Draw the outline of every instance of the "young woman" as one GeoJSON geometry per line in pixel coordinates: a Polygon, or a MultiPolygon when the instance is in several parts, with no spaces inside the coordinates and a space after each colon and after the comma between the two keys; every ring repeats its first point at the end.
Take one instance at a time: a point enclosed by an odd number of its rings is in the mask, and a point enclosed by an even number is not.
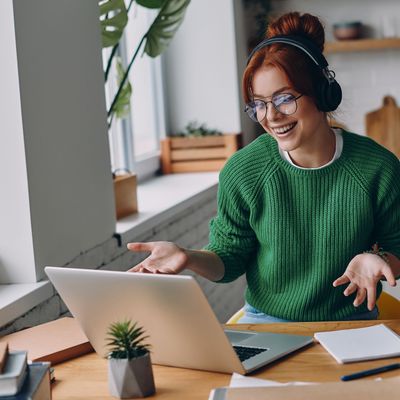
{"type": "Polygon", "coordinates": [[[150,256],[129,271],[135,272],[176,273],[189,269],[213,281],[229,282],[246,273],[247,281],[245,315],[239,322],[309,321],[377,318],[376,300],[381,291],[381,278],[393,286],[400,274],[400,163],[393,154],[368,138],[338,129],[332,129],[327,122],[327,112],[335,110],[341,99],[341,90],[323,56],[324,30],[318,18],[308,14],[288,13],[268,25],[267,38],[251,53],[243,79],[243,92],[247,112],[251,118],[262,125],[267,132],[230,158],[220,174],[217,215],[210,223],[210,243],[202,250],[188,250],[168,242],[128,243],[129,250],[150,252],[150,256]]]}

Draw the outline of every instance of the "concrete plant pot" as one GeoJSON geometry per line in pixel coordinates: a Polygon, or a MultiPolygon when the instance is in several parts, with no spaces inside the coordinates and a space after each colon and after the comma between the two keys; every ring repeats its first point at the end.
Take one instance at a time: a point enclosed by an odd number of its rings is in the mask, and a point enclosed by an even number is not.
{"type": "Polygon", "coordinates": [[[127,398],[140,398],[149,396],[155,393],[155,388],[150,353],[148,353],[140,357],[129,360],[127,359],[108,359],[108,370],[109,390],[111,395],[122,399],[127,398]]]}

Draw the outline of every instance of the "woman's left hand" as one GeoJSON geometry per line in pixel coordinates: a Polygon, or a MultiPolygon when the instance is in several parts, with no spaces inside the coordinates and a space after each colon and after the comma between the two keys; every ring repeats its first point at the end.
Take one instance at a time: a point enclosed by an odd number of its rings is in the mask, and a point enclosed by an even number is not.
{"type": "Polygon", "coordinates": [[[347,287],[343,292],[345,296],[349,296],[355,292],[357,292],[353,305],[357,307],[363,303],[367,298],[367,304],[370,311],[374,309],[376,301],[376,290],[377,284],[382,278],[386,278],[387,282],[392,286],[396,286],[396,281],[392,270],[387,262],[377,255],[372,253],[364,253],[356,256],[351,260],[343,275],[333,282],[334,287],[349,283],[347,287]]]}

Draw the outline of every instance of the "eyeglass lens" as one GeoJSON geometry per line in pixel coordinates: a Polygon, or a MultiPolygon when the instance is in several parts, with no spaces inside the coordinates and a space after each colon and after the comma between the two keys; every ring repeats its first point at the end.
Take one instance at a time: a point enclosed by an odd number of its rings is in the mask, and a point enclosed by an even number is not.
{"type": "Polygon", "coordinates": [[[286,115],[293,114],[297,109],[297,103],[296,101],[301,95],[297,97],[291,94],[281,93],[272,97],[271,101],[265,101],[257,99],[247,104],[245,110],[251,119],[257,122],[261,122],[266,116],[268,104],[271,102],[276,111],[286,115]]]}

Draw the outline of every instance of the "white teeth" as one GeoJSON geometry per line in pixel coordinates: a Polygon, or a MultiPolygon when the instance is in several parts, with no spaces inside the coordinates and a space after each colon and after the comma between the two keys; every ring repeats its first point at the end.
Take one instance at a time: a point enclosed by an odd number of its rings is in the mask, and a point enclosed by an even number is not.
{"type": "Polygon", "coordinates": [[[296,123],[292,123],[292,124],[277,128],[273,128],[274,133],[279,134],[283,134],[285,133],[294,127],[296,123]]]}

